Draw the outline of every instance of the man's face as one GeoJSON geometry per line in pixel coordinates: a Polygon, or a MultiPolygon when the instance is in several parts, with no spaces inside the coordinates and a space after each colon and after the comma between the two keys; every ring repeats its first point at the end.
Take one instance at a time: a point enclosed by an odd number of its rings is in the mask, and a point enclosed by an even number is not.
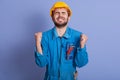
{"type": "Polygon", "coordinates": [[[70,18],[68,15],[67,9],[63,8],[59,8],[55,9],[55,11],[53,12],[53,16],[52,17],[53,21],[56,26],[57,27],[62,28],[60,27],[65,27],[67,24],[70,18]]]}

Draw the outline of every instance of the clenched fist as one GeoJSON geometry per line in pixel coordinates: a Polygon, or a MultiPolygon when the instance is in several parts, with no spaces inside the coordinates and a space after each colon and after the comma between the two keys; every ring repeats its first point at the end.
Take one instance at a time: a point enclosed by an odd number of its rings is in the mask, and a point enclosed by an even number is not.
{"type": "Polygon", "coordinates": [[[42,32],[39,32],[35,33],[35,39],[36,41],[40,41],[41,43],[42,36],[42,32]]]}
{"type": "Polygon", "coordinates": [[[88,39],[88,37],[84,34],[83,33],[80,37],[80,47],[83,48],[84,48],[85,45],[88,39]]]}

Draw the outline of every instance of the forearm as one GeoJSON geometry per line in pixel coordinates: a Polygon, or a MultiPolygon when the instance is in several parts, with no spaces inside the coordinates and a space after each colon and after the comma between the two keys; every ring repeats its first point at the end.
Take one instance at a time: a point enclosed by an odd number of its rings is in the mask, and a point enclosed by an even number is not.
{"type": "Polygon", "coordinates": [[[86,51],[86,50],[85,46],[84,48],[78,48],[77,51],[75,58],[75,62],[77,67],[81,67],[87,64],[88,62],[88,55],[86,51]]]}
{"type": "Polygon", "coordinates": [[[38,66],[43,67],[47,65],[48,64],[48,60],[47,56],[43,55],[42,56],[39,52],[35,51],[35,61],[38,66]]]}
{"type": "Polygon", "coordinates": [[[41,44],[39,40],[36,40],[36,49],[38,53],[42,54],[42,48],[41,44]]]}
{"type": "MultiPolygon", "coordinates": [[[[34,53],[35,51],[35,61],[38,66],[43,67],[47,65],[48,64],[48,60],[47,53],[45,52],[46,53],[42,52],[42,48],[40,44],[41,43],[37,44],[36,45],[34,53]],[[43,54],[44,54],[44,55],[43,56],[43,54]]],[[[44,51],[44,50],[43,49],[43,51],[44,51]]]]}
{"type": "MultiPolygon", "coordinates": [[[[49,60],[48,53],[48,48],[47,45],[48,47],[47,40],[44,35],[43,38],[41,34],[41,37],[38,37],[38,35],[34,36],[36,37],[35,40],[35,61],[38,66],[43,67],[47,65],[49,60]]],[[[38,34],[40,35],[39,32],[38,34]]]]}

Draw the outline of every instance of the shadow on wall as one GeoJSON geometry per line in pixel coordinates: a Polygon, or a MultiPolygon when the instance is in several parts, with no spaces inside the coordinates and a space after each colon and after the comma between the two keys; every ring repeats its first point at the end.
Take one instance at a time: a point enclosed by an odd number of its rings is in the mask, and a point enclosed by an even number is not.
{"type": "Polygon", "coordinates": [[[45,19],[44,15],[42,15],[39,13],[40,14],[36,13],[38,14],[27,15],[27,17],[23,19],[23,24],[26,26],[22,29],[24,29],[27,31],[24,33],[24,37],[20,37],[25,39],[22,40],[24,41],[19,41],[19,43],[18,43],[14,46],[12,51],[14,51],[13,60],[12,58],[13,66],[13,72],[15,72],[15,74],[13,76],[17,77],[13,80],[43,80],[45,72],[45,67],[43,68],[38,67],[35,62],[34,51],[35,42],[34,37],[34,33],[40,31],[45,31],[45,27],[40,27],[43,26],[45,25],[43,24],[48,24],[46,19],[45,19]],[[20,79],[17,79],[18,78],[20,79]]]}

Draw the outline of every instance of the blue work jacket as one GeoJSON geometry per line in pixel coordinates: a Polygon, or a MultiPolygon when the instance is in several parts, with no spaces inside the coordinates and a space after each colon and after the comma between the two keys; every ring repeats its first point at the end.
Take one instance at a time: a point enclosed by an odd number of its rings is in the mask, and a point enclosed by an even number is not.
{"type": "Polygon", "coordinates": [[[76,71],[76,67],[80,67],[79,68],[87,64],[88,62],[88,57],[86,49],[86,45],[84,48],[80,48],[80,36],[82,33],[71,28],[67,27],[65,34],[61,37],[58,36],[56,29],[56,27],[53,27],[53,28],[45,32],[43,32],[42,37],[41,43],[42,49],[42,53],[43,51],[42,55],[38,52],[35,50],[35,61],[37,65],[41,67],[45,67],[46,65],[46,71],[44,80],[74,80],[75,77],[74,74],[76,71]]]}

